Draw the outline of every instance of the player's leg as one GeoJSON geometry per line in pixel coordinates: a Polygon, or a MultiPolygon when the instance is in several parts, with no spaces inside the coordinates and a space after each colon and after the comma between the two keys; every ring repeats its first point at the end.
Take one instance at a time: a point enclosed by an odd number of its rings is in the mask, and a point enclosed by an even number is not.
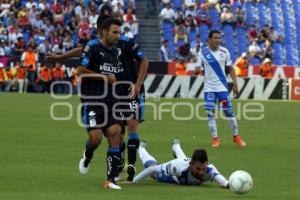
{"type": "Polygon", "coordinates": [[[120,141],[121,141],[120,145],[120,149],[121,159],[118,166],[118,174],[120,174],[123,170],[125,166],[125,154],[126,144],[124,140],[125,132],[125,126],[120,127],[122,128],[122,130],[120,136],[120,141]]]}
{"type": "Polygon", "coordinates": [[[147,168],[153,165],[156,165],[157,163],[156,159],[151,155],[149,153],[146,149],[146,147],[147,143],[145,141],[141,141],[140,144],[138,151],[139,156],[143,164],[144,168],[147,168]]]}
{"type": "Polygon", "coordinates": [[[138,121],[134,119],[130,119],[132,120],[127,120],[128,139],[127,145],[128,157],[128,163],[127,170],[128,176],[127,180],[130,181],[132,181],[136,170],[135,167],[137,152],[140,143],[139,134],[137,131],[138,129],[139,121],[138,121]]]}
{"type": "Polygon", "coordinates": [[[137,155],[137,151],[139,148],[140,141],[140,137],[138,131],[138,127],[140,122],[144,120],[144,103],[145,105],[144,93],[142,93],[135,99],[136,100],[129,103],[131,103],[130,107],[133,112],[133,118],[129,120],[127,120],[128,140],[127,144],[128,158],[128,165],[127,170],[128,176],[127,180],[132,182],[135,172],[136,172],[135,167],[136,159],[137,155]]]}
{"type": "Polygon", "coordinates": [[[117,178],[118,172],[118,166],[120,162],[121,158],[120,148],[121,140],[121,135],[120,137],[121,131],[121,125],[116,123],[112,125],[106,130],[106,133],[109,145],[107,152],[107,159],[106,157],[107,165],[107,180],[105,183],[104,187],[114,189],[121,189],[121,187],[116,184],[115,181],[116,176],[117,178]]]}
{"type": "Polygon", "coordinates": [[[217,97],[215,92],[205,92],[205,108],[207,112],[208,116],[208,125],[209,129],[212,139],[212,147],[219,147],[220,145],[220,140],[218,137],[217,131],[217,127],[215,113],[215,109],[216,105],[217,97]]]}
{"type": "Polygon", "coordinates": [[[173,139],[172,140],[172,148],[173,154],[175,158],[181,158],[179,159],[183,158],[186,158],[186,156],[181,148],[179,139],[175,138],[173,139]]]}
{"type": "Polygon", "coordinates": [[[245,147],[246,145],[246,144],[241,138],[238,133],[238,126],[237,121],[232,109],[232,104],[229,97],[229,93],[227,92],[222,92],[217,95],[219,95],[220,103],[220,109],[223,110],[223,111],[229,122],[229,124],[231,128],[231,132],[233,137],[233,141],[241,147],[245,147]]]}
{"type": "Polygon", "coordinates": [[[88,172],[90,161],[92,160],[94,152],[100,144],[102,140],[103,133],[101,129],[97,127],[97,122],[95,118],[95,117],[99,111],[96,107],[85,105],[83,105],[82,110],[82,115],[83,123],[86,128],[88,132],[88,140],[87,140],[84,153],[79,163],[79,170],[81,174],[85,174],[88,172]]]}
{"type": "Polygon", "coordinates": [[[86,143],[85,150],[83,155],[79,163],[79,170],[81,174],[85,174],[88,172],[90,161],[92,160],[94,151],[95,151],[100,144],[101,144],[103,132],[99,129],[95,129],[88,132],[89,137],[88,141],[86,143]]]}

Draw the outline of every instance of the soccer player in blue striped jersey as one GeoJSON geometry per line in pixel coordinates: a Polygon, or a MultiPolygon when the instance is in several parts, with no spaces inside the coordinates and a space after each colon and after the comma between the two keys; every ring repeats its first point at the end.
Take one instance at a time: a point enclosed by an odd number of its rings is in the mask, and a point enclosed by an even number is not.
{"type": "Polygon", "coordinates": [[[218,109],[223,110],[225,115],[228,119],[232,131],[233,141],[241,147],[245,147],[246,143],[242,139],[239,134],[237,121],[235,115],[232,110],[232,104],[229,96],[228,85],[226,78],[225,70],[228,70],[231,77],[233,81],[233,87],[232,89],[235,97],[238,93],[238,87],[235,73],[233,69],[232,64],[230,57],[229,51],[224,47],[220,46],[221,40],[221,34],[218,30],[213,30],[209,32],[208,46],[200,50],[195,68],[195,73],[197,74],[201,73],[201,70],[204,70],[204,94],[205,106],[204,106],[208,113],[208,124],[212,139],[212,147],[219,147],[221,144],[220,140],[218,136],[217,129],[215,114],[215,110],[218,109]]]}

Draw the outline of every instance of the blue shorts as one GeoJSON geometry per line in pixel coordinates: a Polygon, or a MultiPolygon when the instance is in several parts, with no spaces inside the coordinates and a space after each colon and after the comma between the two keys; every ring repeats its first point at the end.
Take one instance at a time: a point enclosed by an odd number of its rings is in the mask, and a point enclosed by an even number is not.
{"type": "Polygon", "coordinates": [[[232,109],[232,104],[230,99],[229,94],[228,92],[205,92],[204,95],[205,104],[204,106],[206,110],[213,110],[217,108],[220,110],[227,110],[232,109]]]}

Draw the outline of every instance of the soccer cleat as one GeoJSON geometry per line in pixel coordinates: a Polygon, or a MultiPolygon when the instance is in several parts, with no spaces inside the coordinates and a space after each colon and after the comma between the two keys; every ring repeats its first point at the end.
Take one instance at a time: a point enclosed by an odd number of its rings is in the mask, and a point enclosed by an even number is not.
{"type": "Polygon", "coordinates": [[[176,144],[180,144],[180,142],[178,138],[173,138],[172,141],[172,146],[176,144]]]}
{"type": "Polygon", "coordinates": [[[122,189],[120,186],[115,183],[112,182],[107,180],[107,181],[104,182],[104,188],[107,188],[119,190],[122,189]]]}
{"type": "Polygon", "coordinates": [[[221,143],[219,138],[217,137],[215,138],[213,138],[212,143],[212,147],[216,148],[220,147],[221,143]]]}
{"type": "Polygon", "coordinates": [[[233,136],[233,142],[237,144],[241,147],[245,147],[246,145],[246,144],[241,138],[239,135],[235,135],[237,136],[233,136]]]}
{"type": "Polygon", "coordinates": [[[85,151],[83,155],[83,156],[80,161],[79,164],[79,172],[82,174],[86,174],[88,172],[89,168],[89,166],[90,160],[86,158],[85,153],[85,151]]]}
{"type": "Polygon", "coordinates": [[[147,144],[147,142],[145,141],[140,141],[139,147],[142,148],[146,148],[147,144]]]}
{"type": "Polygon", "coordinates": [[[130,163],[127,167],[127,172],[128,174],[127,181],[131,181],[130,182],[133,180],[136,170],[135,166],[131,164],[130,163]]]}

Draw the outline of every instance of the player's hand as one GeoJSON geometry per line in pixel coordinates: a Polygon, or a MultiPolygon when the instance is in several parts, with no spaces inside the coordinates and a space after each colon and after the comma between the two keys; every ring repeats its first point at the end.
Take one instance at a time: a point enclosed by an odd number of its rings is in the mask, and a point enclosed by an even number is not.
{"type": "Polygon", "coordinates": [[[141,85],[140,85],[136,83],[136,84],[130,86],[129,90],[127,91],[130,91],[130,99],[133,99],[139,95],[141,89],[141,85]]]}
{"type": "Polygon", "coordinates": [[[109,84],[112,84],[116,82],[117,81],[115,76],[113,75],[107,75],[107,80],[109,84]]]}
{"type": "Polygon", "coordinates": [[[195,69],[194,73],[196,74],[194,75],[201,75],[201,70],[199,69],[195,69]]]}
{"type": "Polygon", "coordinates": [[[54,53],[50,53],[50,52],[46,54],[46,60],[49,61],[56,61],[60,59],[60,56],[54,53]]]}
{"type": "Polygon", "coordinates": [[[233,93],[234,98],[236,98],[239,92],[237,83],[233,83],[233,89],[232,87],[233,93]]]}

